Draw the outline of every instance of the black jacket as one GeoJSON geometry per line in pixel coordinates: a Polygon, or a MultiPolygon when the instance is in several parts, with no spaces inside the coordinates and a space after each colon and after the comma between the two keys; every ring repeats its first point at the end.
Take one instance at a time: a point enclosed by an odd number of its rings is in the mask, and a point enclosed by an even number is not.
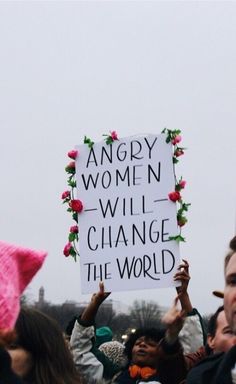
{"type": "Polygon", "coordinates": [[[231,369],[235,367],[236,361],[236,346],[234,346],[226,353],[222,353],[213,355],[205,359],[198,364],[193,368],[192,368],[187,377],[186,384],[232,384],[231,369]]]}

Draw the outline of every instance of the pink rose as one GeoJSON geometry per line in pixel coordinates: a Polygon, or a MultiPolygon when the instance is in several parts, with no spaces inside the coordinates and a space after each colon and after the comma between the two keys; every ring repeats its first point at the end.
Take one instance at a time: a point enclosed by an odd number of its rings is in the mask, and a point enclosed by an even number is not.
{"type": "Polygon", "coordinates": [[[80,213],[83,209],[83,205],[81,201],[79,200],[71,200],[69,204],[69,205],[73,211],[80,213]]]}
{"type": "Polygon", "coordinates": [[[169,199],[174,202],[179,201],[181,198],[181,196],[179,192],[177,191],[173,191],[175,192],[170,192],[168,195],[169,199]]]}
{"type": "Polygon", "coordinates": [[[112,131],[110,134],[111,137],[113,141],[118,140],[118,136],[116,131],[112,131]]]}
{"type": "Polygon", "coordinates": [[[77,225],[73,226],[70,227],[70,232],[73,233],[77,234],[79,231],[79,229],[77,225]]]}
{"type": "Polygon", "coordinates": [[[75,161],[73,161],[69,163],[65,168],[66,172],[73,174],[75,173],[75,161]]]}
{"type": "Polygon", "coordinates": [[[181,180],[179,183],[179,186],[182,188],[180,189],[184,189],[186,184],[186,181],[185,180],[181,180]]]}
{"type": "Polygon", "coordinates": [[[176,149],[176,151],[174,153],[175,156],[178,157],[184,154],[184,151],[181,149],[176,149]]]}
{"type": "Polygon", "coordinates": [[[78,155],[78,151],[76,150],[72,150],[68,152],[68,157],[70,157],[70,158],[75,160],[78,155]]]}
{"type": "Polygon", "coordinates": [[[62,199],[70,198],[70,192],[68,191],[64,191],[61,196],[62,199]]]}
{"type": "Polygon", "coordinates": [[[70,255],[70,251],[72,247],[72,245],[69,241],[64,248],[63,252],[66,257],[68,257],[70,255]]]}
{"type": "Polygon", "coordinates": [[[181,141],[182,139],[183,138],[179,135],[178,135],[172,140],[172,144],[175,145],[181,141]]]}
{"type": "Polygon", "coordinates": [[[69,163],[67,167],[70,168],[75,168],[75,161],[73,161],[69,163]]]}

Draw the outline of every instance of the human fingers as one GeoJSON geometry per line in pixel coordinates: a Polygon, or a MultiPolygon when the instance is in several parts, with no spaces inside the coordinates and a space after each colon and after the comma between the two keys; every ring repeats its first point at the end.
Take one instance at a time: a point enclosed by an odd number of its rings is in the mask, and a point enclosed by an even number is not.
{"type": "Polygon", "coordinates": [[[105,289],[104,283],[105,282],[101,281],[99,283],[99,295],[105,298],[109,296],[111,292],[106,292],[105,289]]]}
{"type": "Polygon", "coordinates": [[[190,279],[190,275],[185,271],[180,271],[176,273],[173,277],[174,280],[188,280],[190,279]]]}
{"type": "Polygon", "coordinates": [[[99,292],[100,294],[104,294],[104,283],[105,282],[101,281],[99,283],[99,292]]]}
{"type": "Polygon", "coordinates": [[[174,281],[178,280],[182,280],[180,281],[185,280],[190,280],[190,276],[187,274],[177,273],[177,274],[173,276],[174,281]]]}
{"type": "Polygon", "coordinates": [[[189,274],[189,268],[187,264],[180,264],[177,269],[176,272],[177,273],[183,273],[181,272],[189,274]]]}

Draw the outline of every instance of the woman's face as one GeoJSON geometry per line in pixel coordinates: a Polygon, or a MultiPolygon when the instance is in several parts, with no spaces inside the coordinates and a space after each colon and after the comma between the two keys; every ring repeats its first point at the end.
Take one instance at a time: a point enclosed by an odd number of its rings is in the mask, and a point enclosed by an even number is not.
{"type": "Polygon", "coordinates": [[[158,342],[155,341],[144,336],[136,340],[132,350],[132,362],[140,366],[148,366],[154,368],[157,366],[157,363],[159,355],[159,346],[158,342]]]}
{"type": "Polygon", "coordinates": [[[12,363],[12,368],[14,372],[18,375],[23,378],[27,376],[31,370],[31,369],[33,365],[33,359],[31,353],[26,350],[22,347],[17,345],[12,345],[7,348],[7,350],[11,357],[12,363]]]}

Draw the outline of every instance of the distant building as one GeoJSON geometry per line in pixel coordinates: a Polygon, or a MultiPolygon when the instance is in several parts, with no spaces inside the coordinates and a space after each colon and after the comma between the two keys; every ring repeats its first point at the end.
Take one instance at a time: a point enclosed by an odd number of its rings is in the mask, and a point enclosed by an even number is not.
{"type": "MultiPolygon", "coordinates": [[[[102,304],[102,307],[109,310],[113,310],[117,313],[122,313],[127,314],[129,309],[128,305],[125,304],[119,301],[110,299],[106,299],[102,304]]],[[[77,302],[73,300],[66,300],[64,303],[60,304],[64,309],[72,310],[74,309],[76,313],[82,313],[86,306],[90,303],[86,301],[82,302],[77,302]]],[[[42,285],[39,289],[38,294],[38,299],[35,303],[35,306],[40,309],[44,308],[47,304],[52,306],[55,304],[49,302],[45,300],[45,290],[43,286],[42,285]]]]}
{"type": "Polygon", "coordinates": [[[41,286],[39,290],[38,299],[38,300],[39,301],[35,302],[35,306],[40,309],[41,308],[45,305],[46,301],[45,300],[45,290],[43,286],[41,286]]]}

